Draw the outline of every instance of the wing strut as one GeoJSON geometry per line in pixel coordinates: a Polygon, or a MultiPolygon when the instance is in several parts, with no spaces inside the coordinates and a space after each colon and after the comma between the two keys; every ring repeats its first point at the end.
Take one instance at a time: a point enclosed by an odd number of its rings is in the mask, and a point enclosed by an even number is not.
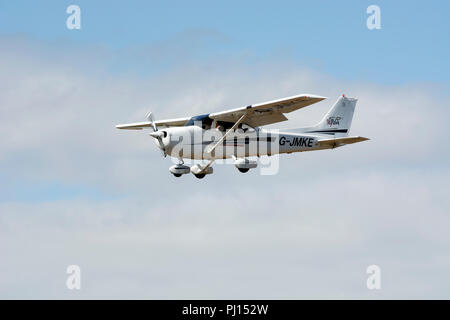
{"type": "Polygon", "coordinates": [[[227,136],[228,135],[233,131],[234,131],[237,126],[242,122],[247,115],[247,111],[246,113],[244,113],[234,125],[225,133],[222,137],[207,153],[211,153],[219,144],[223,142],[223,141],[227,136]]]}

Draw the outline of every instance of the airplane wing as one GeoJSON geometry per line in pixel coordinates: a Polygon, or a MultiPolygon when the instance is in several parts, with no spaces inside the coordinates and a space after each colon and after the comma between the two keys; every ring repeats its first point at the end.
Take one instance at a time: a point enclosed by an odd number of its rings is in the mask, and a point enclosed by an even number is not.
{"type": "Polygon", "coordinates": [[[284,113],[288,113],[310,105],[326,99],[325,97],[307,94],[303,94],[286,98],[256,104],[220,112],[210,114],[209,117],[217,121],[221,121],[235,123],[246,113],[246,118],[241,121],[253,127],[261,126],[275,123],[287,120],[284,113]]]}
{"type": "MultiPolygon", "coordinates": [[[[183,126],[190,118],[188,117],[186,118],[181,118],[173,119],[161,120],[155,121],[156,126],[160,127],[164,127],[183,126]]],[[[144,128],[148,127],[152,127],[152,125],[150,121],[147,121],[143,122],[139,122],[135,123],[123,124],[116,125],[116,128],[120,129],[137,130],[141,130],[144,128]]]]}
{"type": "Polygon", "coordinates": [[[369,140],[368,138],[357,136],[353,136],[355,137],[347,137],[332,139],[327,139],[319,140],[317,144],[321,147],[332,147],[330,148],[339,147],[347,144],[351,144],[364,141],[369,140]]]}

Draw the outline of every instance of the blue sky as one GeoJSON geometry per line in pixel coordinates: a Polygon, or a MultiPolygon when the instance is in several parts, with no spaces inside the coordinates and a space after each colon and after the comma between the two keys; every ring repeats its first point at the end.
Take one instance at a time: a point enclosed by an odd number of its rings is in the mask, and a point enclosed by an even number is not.
{"type": "Polygon", "coordinates": [[[0,1],[0,154],[0,298],[220,298],[294,299],[299,298],[449,298],[450,201],[448,195],[450,177],[447,121],[450,117],[449,23],[447,1],[276,1],[157,1],[0,1]],[[301,93],[314,93],[329,99],[288,115],[289,121],[277,124],[276,128],[302,127],[318,122],[342,92],[358,100],[350,134],[368,136],[372,140],[330,151],[310,152],[281,156],[277,175],[262,176],[258,168],[242,176],[233,165],[214,164],[214,173],[201,181],[190,175],[177,179],[167,171],[173,162],[163,157],[146,132],[125,132],[114,129],[116,124],[143,120],[147,112],[152,110],[158,120],[214,112],[301,93]],[[80,293],[65,289],[66,268],[68,264],[79,264],[85,277],[80,293]],[[381,291],[370,291],[365,287],[367,265],[379,264],[384,278],[381,291]],[[366,29],[366,8],[373,3],[381,6],[381,30],[366,29]],[[71,3],[81,6],[81,30],[66,29],[66,9],[71,3]]]}
{"type": "MultiPolygon", "coordinates": [[[[34,4],[27,1],[3,1],[0,5],[0,35],[23,35],[42,41],[65,46],[103,46],[116,50],[157,45],[171,40],[192,42],[190,48],[195,59],[206,59],[221,54],[251,61],[278,56],[295,61],[300,64],[340,77],[357,80],[370,80],[383,83],[438,82],[448,83],[450,79],[449,57],[450,45],[446,35],[450,32],[450,23],[447,16],[450,5],[447,1],[341,1],[286,1],[281,3],[268,1],[179,1],[163,2],[141,1],[81,1],[40,1],[34,4]],[[70,31],[65,28],[65,8],[71,4],[80,5],[82,12],[82,31],[70,31]],[[382,30],[371,31],[366,28],[366,8],[371,4],[380,5],[382,18],[382,30]],[[197,38],[193,42],[192,33],[197,38]]],[[[136,69],[145,74],[162,66],[140,62],[140,66],[133,65],[140,60],[111,59],[110,70],[136,69]]],[[[163,65],[169,67],[176,62],[172,61],[163,65]]]]}

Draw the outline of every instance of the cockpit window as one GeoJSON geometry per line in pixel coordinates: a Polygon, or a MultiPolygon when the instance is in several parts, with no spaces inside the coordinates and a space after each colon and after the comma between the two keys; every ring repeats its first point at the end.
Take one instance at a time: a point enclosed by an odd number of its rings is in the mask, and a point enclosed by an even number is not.
{"type": "Polygon", "coordinates": [[[210,129],[213,120],[210,117],[209,119],[209,114],[203,114],[205,115],[200,115],[192,117],[188,122],[186,122],[185,126],[199,125],[204,129],[210,129]]]}

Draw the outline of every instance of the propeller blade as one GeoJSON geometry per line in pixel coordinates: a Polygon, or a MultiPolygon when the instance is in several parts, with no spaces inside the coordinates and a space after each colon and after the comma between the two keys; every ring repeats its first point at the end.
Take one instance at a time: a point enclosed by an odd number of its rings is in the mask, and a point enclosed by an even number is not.
{"type": "Polygon", "coordinates": [[[151,124],[153,128],[154,132],[158,131],[156,126],[154,117],[152,112],[149,112],[146,117],[147,119],[151,124]]]}
{"type": "Polygon", "coordinates": [[[163,153],[163,156],[166,157],[167,155],[162,139],[164,135],[164,132],[158,131],[154,131],[156,132],[152,132],[148,134],[159,141],[158,142],[159,146],[163,153]]]}
{"type": "Polygon", "coordinates": [[[161,150],[162,150],[163,154],[164,157],[168,156],[167,155],[162,139],[162,138],[160,135],[157,139],[161,150]]]}

